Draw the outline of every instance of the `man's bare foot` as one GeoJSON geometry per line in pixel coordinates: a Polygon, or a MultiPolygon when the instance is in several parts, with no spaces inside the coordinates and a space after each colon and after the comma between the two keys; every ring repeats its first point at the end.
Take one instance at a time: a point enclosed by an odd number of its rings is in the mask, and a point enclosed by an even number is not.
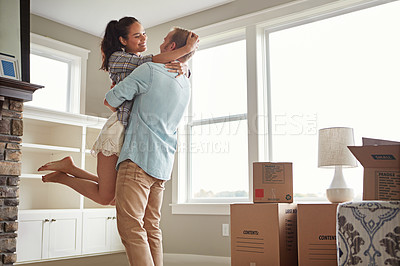
{"type": "Polygon", "coordinates": [[[62,172],[67,173],[72,169],[75,167],[76,167],[71,156],[69,156],[57,161],[55,161],[49,162],[38,168],[38,171],[58,171],[62,172]]]}
{"type": "Polygon", "coordinates": [[[47,174],[43,176],[42,175],[42,180],[44,183],[51,182],[59,183],[60,179],[65,178],[73,178],[65,173],[59,171],[55,171],[57,172],[54,172],[47,174]]]}

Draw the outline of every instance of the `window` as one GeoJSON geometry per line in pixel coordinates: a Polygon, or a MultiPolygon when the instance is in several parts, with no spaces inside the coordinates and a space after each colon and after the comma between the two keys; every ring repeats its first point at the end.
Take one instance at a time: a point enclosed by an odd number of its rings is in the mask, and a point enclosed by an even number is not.
{"type": "Polygon", "coordinates": [[[46,86],[42,89],[36,92],[32,102],[28,102],[28,105],[31,105],[54,110],[68,112],[70,111],[70,107],[68,103],[71,102],[70,97],[70,86],[69,79],[70,81],[71,64],[69,61],[50,58],[43,55],[36,54],[33,50],[30,56],[31,72],[30,70],[31,78],[31,82],[35,84],[43,84],[46,86]]]}
{"type": "MultiPolygon", "coordinates": [[[[398,33],[400,2],[395,2],[277,31],[268,32],[271,87],[271,118],[272,152],[269,157],[274,161],[286,161],[293,162],[294,180],[294,199],[298,201],[306,198],[325,199],[325,191],[332,179],[334,171],[329,169],[317,169],[318,129],[327,127],[346,126],[354,128],[356,145],[362,145],[361,141],[362,137],[368,137],[392,140],[398,140],[400,135],[400,127],[397,122],[398,118],[398,100],[400,96],[400,80],[398,75],[400,58],[400,38],[398,33]]],[[[360,164],[358,168],[343,169],[347,184],[356,190],[356,199],[361,199],[363,168],[360,164]]]]}
{"type": "Polygon", "coordinates": [[[31,34],[30,74],[32,83],[37,84],[44,85],[44,88],[36,91],[31,102],[26,102],[27,105],[58,111],[76,113],[84,113],[86,69],[86,62],[89,51],[81,48],[40,36],[35,34],[31,34]]]}
{"type": "MultiPolygon", "coordinates": [[[[295,1],[266,10],[200,29],[211,40],[217,36],[224,36],[224,42],[211,43],[202,36],[201,49],[193,59],[192,100],[185,123],[179,131],[178,174],[173,177],[172,212],[178,214],[229,214],[229,205],[221,202],[251,201],[252,167],[253,161],[293,162],[293,168],[295,201],[326,201],[325,191],[332,179],[334,170],[317,168],[318,130],[325,127],[346,126],[354,128],[356,145],[361,145],[361,137],[367,137],[394,140],[398,139],[400,128],[396,124],[397,118],[396,101],[399,97],[398,61],[400,63],[398,28],[399,2],[357,0],[353,1],[333,1],[324,5],[316,1],[295,1]],[[233,141],[237,147],[233,154],[224,155],[202,152],[198,143],[213,143],[224,140],[233,141]],[[248,82],[242,84],[247,89],[222,88],[225,97],[219,96],[218,80],[236,80],[239,76],[248,82]],[[230,32],[240,32],[239,36],[246,36],[245,40],[229,40],[230,32]],[[241,49],[246,50],[247,57],[240,63],[227,60],[241,57],[241,49]],[[228,125],[237,129],[232,136],[227,133],[228,125]],[[238,169],[236,173],[222,172],[227,169],[238,169]],[[243,48],[228,49],[243,42],[243,48]],[[239,94],[243,101],[234,102],[239,94]],[[234,182],[238,182],[238,188],[231,188],[234,182]],[[236,73],[236,67],[245,67],[236,73]],[[225,187],[219,188],[220,180],[225,187]],[[214,203],[210,204],[193,204],[189,203],[214,203]],[[225,45],[226,49],[217,50],[225,45]]],[[[360,199],[362,188],[363,166],[343,170],[348,185],[356,190],[356,199],[360,199]]]]}
{"type": "Polygon", "coordinates": [[[192,61],[192,96],[186,121],[180,131],[178,156],[180,156],[180,182],[183,187],[181,191],[181,202],[189,203],[210,202],[228,202],[242,200],[249,200],[249,187],[247,149],[247,107],[246,96],[247,92],[246,69],[246,42],[241,37],[204,48],[196,53],[192,61]]]}

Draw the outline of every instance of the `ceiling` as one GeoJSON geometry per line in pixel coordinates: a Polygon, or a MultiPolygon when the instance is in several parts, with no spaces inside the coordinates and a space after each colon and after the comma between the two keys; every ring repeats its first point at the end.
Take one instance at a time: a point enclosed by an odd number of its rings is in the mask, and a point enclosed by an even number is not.
{"type": "Polygon", "coordinates": [[[202,11],[234,1],[235,0],[144,0],[140,1],[132,0],[41,0],[31,0],[31,13],[100,37],[104,34],[104,29],[109,21],[127,16],[133,16],[140,20],[144,27],[147,28],[202,11]]]}

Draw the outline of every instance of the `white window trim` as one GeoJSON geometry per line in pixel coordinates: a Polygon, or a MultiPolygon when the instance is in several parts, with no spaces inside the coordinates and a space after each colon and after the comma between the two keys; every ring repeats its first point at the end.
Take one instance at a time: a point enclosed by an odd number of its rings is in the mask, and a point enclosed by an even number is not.
{"type": "MultiPolygon", "coordinates": [[[[228,38],[230,34],[245,30],[246,34],[247,74],[247,83],[248,87],[247,98],[247,113],[249,129],[248,142],[249,176],[249,189],[250,197],[252,201],[252,162],[267,160],[271,160],[272,147],[267,145],[272,144],[271,137],[268,133],[271,128],[271,121],[267,119],[270,109],[269,96],[270,92],[269,75],[266,57],[268,56],[266,47],[265,32],[302,24],[306,21],[315,21],[390,2],[386,0],[349,0],[345,1],[323,0],[302,0],[297,1],[226,21],[194,30],[202,39],[206,47],[211,43],[215,43],[215,39],[222,36],[228,38]]],[[[230,203],[223,204],[208,203],[186,203],[186,193],[187,186],[185,177],[187,170],[187,157],[178,152],[175,167],[178,171],[177,175],[173,176],[172,185],[172,214],[228,215],[229,215],[230,203]]],[[[181,127],[181,134],[185,136],[187,129],[181,127]]],[[[180,144],[186,144],[187,139],[181,137],[180,144]]]]}
{"type": "Polygon", "coordinates": [[[37,53],[43,52],[47,54],[51,54],[70,59],[71,61],[73,71],[71,73],[71,100],[69,108],[71,113],[85,113],[86,91],[87,60],[90,50],[79,47],[56,40],[33,33],[30,33],[31,50],[37,53]]]}

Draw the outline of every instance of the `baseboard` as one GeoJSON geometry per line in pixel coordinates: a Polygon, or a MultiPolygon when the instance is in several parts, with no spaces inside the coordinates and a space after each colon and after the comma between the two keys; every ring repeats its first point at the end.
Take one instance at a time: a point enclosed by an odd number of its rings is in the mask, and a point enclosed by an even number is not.
{"type": "Polygon", "coordinates": [[[181,263],[183,265],[196,265],[200,264],[205,265],[221,265],[221,266],[225,265],[229,266],[231,261],[230,257],[212,256],[199,255],[191,254],[182,254],[164,253],[164,260],[165,264],[171,263],[175,263],[177,264],[181,263]]]}

